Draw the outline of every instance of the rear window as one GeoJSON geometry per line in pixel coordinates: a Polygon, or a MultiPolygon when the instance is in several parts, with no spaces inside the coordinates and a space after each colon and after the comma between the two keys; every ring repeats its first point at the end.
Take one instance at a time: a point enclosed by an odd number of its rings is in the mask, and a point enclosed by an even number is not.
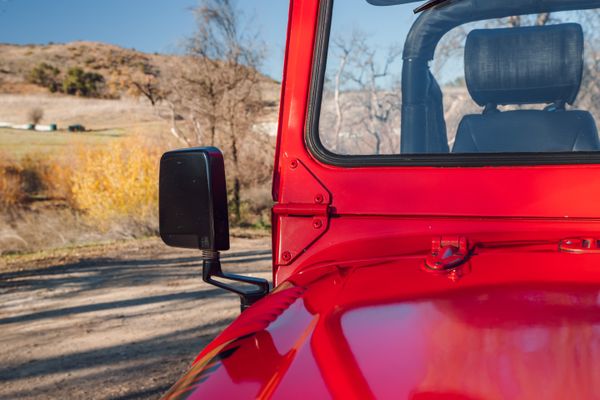
{"type": "Polygon", "coordinates": [[[510,155],[512,160],[523,158],[534,160],[536,155],[545,154],[547,162],[566,154],[569,160],[583,160],[584,154],[593,158],[600,148],[597,124],[600,120],[600,0],[526,2],[501,0],[476,1],[472,0],[451,1],[415,15],[412,10],[421,3],[388,0],[370,1],[389,5],[374,5],[366,0],[329,0],[322,9],[321,46],[317,51],[319,81],[314,94],[316,99],[309,144],[317,154],[332,162],[357,160],[377,162],[378,158],[398,161],[463,159],[483,161],[510,155]]]}

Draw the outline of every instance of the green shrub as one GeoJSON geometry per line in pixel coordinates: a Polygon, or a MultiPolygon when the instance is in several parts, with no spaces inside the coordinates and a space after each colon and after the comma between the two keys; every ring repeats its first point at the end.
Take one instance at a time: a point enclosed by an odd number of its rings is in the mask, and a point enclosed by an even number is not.
{"type": "Polygon", "coordinates": [[[48,88],[52,92],[57,92],[60,88],[60,82],[59,78],[60,70],[56,67],[46,63],[40,63],[35,67],[31,70],[27,78],[28,82],[35,84],[48,88]]]}
{"type": "Polygon", "coordinates": [[[86,72],[80,68],[75,67],[68,70],[66,75],[62,83],[62,88],[63,92],[72,95],[79,95],[85,97],[99,97],[102,91],[105,81],[104,77],[100,74],[95,72],[86,72]]]}

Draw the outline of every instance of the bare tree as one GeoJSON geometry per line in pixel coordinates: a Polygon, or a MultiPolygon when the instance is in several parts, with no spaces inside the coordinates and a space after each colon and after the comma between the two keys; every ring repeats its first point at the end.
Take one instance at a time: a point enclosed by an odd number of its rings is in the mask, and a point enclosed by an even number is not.
{"type": "Polygon", "coordinates": [[[546,25],[550,18],[550,13],[548,12],[544,12],[546,13],[541,13],[537,15],[536,20],[536,25],[541,26],[546,25]]]}
{"type": "Polygon", "coordinates": [[[579,93],[576,101],[575,106],[591,112],[597,123],[600,123],[600,22],[600,10],[594,10],[581,11],[579,17],[583,26],[586,39],[584,41],[584,59],[583,78],[579,93]]]}
{"type": "MultiPolygon", "coordinates": [[[[533,16],[533,21],[530,22],[531,18],[527,18],[530,16],[511,16],[506,19],[506,24],[510,27],[518,27],[524,25],[534,25],[541,26],[545,25],[549,22],[550,18],[550,12],[544,12],[533,16]]],[[[502,24],[504,22],[499,22],[502,24]]]]}
{"type": "MultiPolygon", "coordinates": [[[[329,60],[335,61],[328,66],[321,108],[319,133],[324,146],[341,154],[378,154],[397,151],[399,138],[398,131],[400,116],[401,91],[398,83],[394,81],[392,71],[396,69],[394,63],[400,53],[394,49],[389,50],[387,56],[378,53],[376,48],[361,32],[353,32],[352,37],[341,38],[335,35],[330,48],[329,60]]],[[[541,26],[566,20],[581,22],[586,38],[584,55],[585,59],[583,81],[575,106],[590,111],[600,122],[600,36],[598,28],[598,10],[582,10],[565,14],[548,12],[469,23],[458,27],[446,34],[436,48],[432,70],[443,87],[444,114],[447,126],[449,143],[452,144],[458,124],[464,115],[480,112],[480,107],[473,102],[466,88],[464,77],[456,67],[462,60],[467,33],[474,28],[487,28],[527,26],[541,26]]],[[[525,108],[529,106],[507,106],[506,109],[525,108]]]]}
{"type": "Polygon", "coordinates": [[[338,60],[334,67],[328,69],[323,97],[320,125],[320,135],[324,145],[328,148],[340,154],[381,154],[397,153],[399,146],[399,133],[397,127],[400,122],[401,92],[398,77],[393,73],[401,71],[398,63],[401,53],[400,47],[393,45],[386,49],[378,48],[371,43],[368,36],[356,28],[349,37],[335,37],[332,41],[330,57],[338,60]]]}
{"type": "Polygon", "coordinates": [[[160,70],[149,63],[145,63],[141,65],[140,70],[133,74],[130,78],[131,84],[133,89],[132,94],[138,96],[143,96],[149,101],[153,107],[163,100],[164,95],[163,90],[160,84],[160,70]]]}
{"type": "Polygon", "coordinates": [[[399,47],[393,46],[388,49],[382,63],[377,61],[377,50],[370,46],[364,35],[355,42],[356,50],[351,58],[352,67],[349,76],[362,94],[360,97],[365,111],[361,119],[361,124],[366,131],[374,140],[373,154],[381,154],[383,141],[388,140],[391,145],[390,119],[395,111],[398,111],[401,103],[399,89],[394,90],[389,80],[392,79],[391,72],[391,67],[402,53],[399,47]]]}
{"type": "Polygon", "coordinates": [[[245,173],[249,166],[243,162],[248,159],[242,154],[246,151],[258,153],[263,150],[258,146],[273,146],[268,140],[262,140],[259,133],[253,132],[253,128],[263,108],[261,85],[262,76],[257,70],[264,56],[263,47],[254,33],[244,27],[240,12],[236,8],[232,0],[203,0],[194,11],[197,23],[197,30],[187,42],[185,65],[172,71],[165,101],[170,111],[171,133],[187,146],[203,144],[222,147],[228,168],[234,217],[236,222],[240,222],[242,205],[241,190],[253,180],[245,173]]]}
{"type": "Polygon", "coordinates": [[[34,125],[34,126],[39,124],[43,118],[44,114],[44,113],[43,109],[39,107],[35,107],[35,108],[30,109],[28,113],[28,119],[30,123],[34,125]]]}
{"type": "Polygon", "coordinates": [[[353,52],[356,41],[357,43],[356,30],[348,42],[342,37],[338,37],[333,40],[334,50],[338,54],[339,62],[337,70],[335,70],[333,81],[333,99],[335,110],[335,121],[333,130],[333,134],[335,138],[335,149],[338,154],[341,150],[341,134],[344,117],[344,111],[340,92],[347,79],[346,68],[353,52]]]}
{"type": "Polygon", "coordinates": [[[507,21],[507,25],[511,27],[516,27],[521,26],[521,16],[517,15],[518,16],[512,16],[508,17],[507,21]]]}

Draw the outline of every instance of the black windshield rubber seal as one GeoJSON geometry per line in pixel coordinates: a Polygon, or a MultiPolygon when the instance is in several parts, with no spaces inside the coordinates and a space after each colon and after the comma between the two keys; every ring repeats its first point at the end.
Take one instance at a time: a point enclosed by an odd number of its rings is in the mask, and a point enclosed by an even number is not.
{"type": "Polygon", "coordinates": [[[419,13],[435,7],[443,4],[452,0],[430,0],[425,3],[419,6],[413,10],[414,14],[418,14],[419,13]]]}
{"type": "Polygon", "coordinates": [[[425,154],[362,155],[340,155],[327,150],[321,142],[319,134],[319,122],[324,82],[334,0],[322,0],[320,5],[313,57],[313,64],[305,129],[305,143],[310,153],[321,163],[334,166],[349,168],[383,167],[484,167],[558,165],[600,164],[600,152],[583,152],[567,153],[563,152],[521,153],[425,154]]]}

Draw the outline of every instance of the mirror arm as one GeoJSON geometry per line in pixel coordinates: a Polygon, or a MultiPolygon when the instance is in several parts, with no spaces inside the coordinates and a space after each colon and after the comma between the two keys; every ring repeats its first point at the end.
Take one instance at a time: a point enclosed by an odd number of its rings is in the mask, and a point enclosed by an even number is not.
{"type": "Polygon", "coordinates": [[[239,295],[241,302],[241,312],[269,293],[269,285],[268,281],[264,279],[224,273],[222,271],[219,256],[219,252],[213,251],[203,251],[203,280],[208,283],[239,295]],[[241,290],[233,286],[212,278],[214,277],[232,281],[244,283],[256,286],[258,289],[250,290],[241,290]]]}

